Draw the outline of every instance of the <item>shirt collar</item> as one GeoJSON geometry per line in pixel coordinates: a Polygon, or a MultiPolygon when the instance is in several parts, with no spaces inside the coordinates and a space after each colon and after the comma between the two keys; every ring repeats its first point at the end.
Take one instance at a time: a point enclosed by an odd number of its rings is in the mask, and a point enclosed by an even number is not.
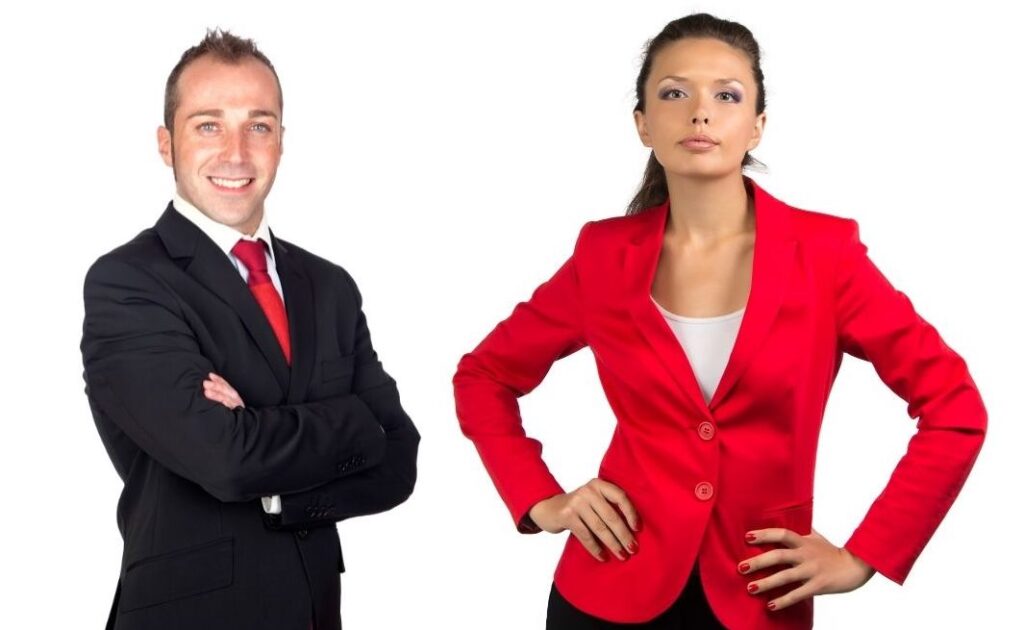
{"type": "Polygon", "coordinates": [[[226,255],[231,256],[231,251],[239,239],[254,240],[262,239],[266,244],[271,260],[276,266],[276,261],[267,219],[267,214],[265,210],[261,220],[253,236],[245,235],[233,228],[213,220],[176,192],[173,199],[173,206],[179,213],[192,222],[218,246],[226,255]]]}

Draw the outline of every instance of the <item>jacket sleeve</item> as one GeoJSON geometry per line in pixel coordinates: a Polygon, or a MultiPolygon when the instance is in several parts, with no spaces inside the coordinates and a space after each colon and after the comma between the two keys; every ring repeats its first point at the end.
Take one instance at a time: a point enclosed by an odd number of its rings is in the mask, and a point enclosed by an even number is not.
{"type": "Polygon", "coordinates": [[[524,433],[517,399],[534,389],[543,379],[554,362],[584,347],[583,313],[576,262],[587,227],[583,226],[573,254],[547,281],[537,288],[529,300],[516,305],[509,317],[497,325],[473,351],[463,356],[458,365],[453,381],[457,416],[463,433],[473,442],[501,497],[510,511],[519,531],[529,533],[540,531],[528,516],[528,512],[537,502],[564,492],[541,458],[541,443],[524,433]]]}
{"type": "Polygon", "coordinates": [[[867,256],[867,248],[860,240],[858,223],[849,219],[849,231],[843,242],[836,277],[837,334],[840,351],[871,362],[882,381],[908,404],[908,416],[917,419],[917,430],[888,482],[846,544],[847,549],[893,581],[902,584],[914,562],[957,497],[980,451],[987,426],[987,412],[964,360],[945,343],[934,327],[916,313],[908,297],[893,287],[867,256]]]}
{"type": "Polygon", "coordinates": [[[202,383],[214,366],[204,357],[173,293],[143,267],[107,256],[90,268],[84,286],[85,314],[82,345],[87,390],[95,412],[105,414],[143,451],[174,473],[196,483],[222,502],[247,501],[284,490],[297,491],[310,488],[377,464],[385,455],[385,437],[374,409],[356,394],[302,404],[230,410],[204,397],[202,383]],[[361,464],[345,466],[356,457],[361,464]]]}
{"type": "Polygon", "coordinates": [[[356,360],[352,392],[370,411],[386,439],[383,459],[365,469],[364,457],[356,456],[342,465],[356,467],[359,472],[332,481],[307,491],[282,495],[280,515],[266,515],[265,519],[272,528],[287,530],[329,525],[348,518],[383,512],[403,503],[412,493],[417,477],[417,457],[420,435],[402,406],[395,380],[385,372],[372,345],[360,294],[353,281],[349,277],[359,310],[356,327],[356,360]]]}

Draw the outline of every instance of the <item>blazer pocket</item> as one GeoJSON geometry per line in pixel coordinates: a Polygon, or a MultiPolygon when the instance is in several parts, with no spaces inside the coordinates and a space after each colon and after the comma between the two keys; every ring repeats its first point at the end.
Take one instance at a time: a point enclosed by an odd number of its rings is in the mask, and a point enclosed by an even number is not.
{"type": "Polygon", "coordinates": [[[355,354],[323,360],[321,364],[322,382],[328,382],[346,378],[351,379],[354,368],[355,354]]]}
{"type": "Polygon", "coordinates": [[[783,528],[789,529],[801,535],[810,535],[813,509],[813,498],[807,500],[768,509],[762,512],[755,518],[748,529],[783,528]]]}
{"type": "Polygon", "coordinates": [[[122,613],[172,601],[227,587],[233,583],[233,538],[227,537],[206,543],[142,559],[127,566],[122,583],[119,608],[122,613]]]}
{"type": "MultiPolygon", "coordinates": [[[[750,521],[747,531],[770,528],[786,528],[802,536],[810,534],[811,530],[813,506],[813,498],[802,501],[779,506],[762,511],[750,521]]],[[[810,627],[813,613],[813,598],[807,598],[779,612],[779,619],[795,627],[810,627]]],[[[777,565],[743,575],[744,581],[757,581],[786,568],[777,565]]],[[[781,544],[757,544],[748,546],[748,552],[744,558],[756,556],[774,549],[786,548],[781,544]]],[[[768,591],[771,598],[777,598],[799,587],[801,582],[795,582],[768,591]]]]}

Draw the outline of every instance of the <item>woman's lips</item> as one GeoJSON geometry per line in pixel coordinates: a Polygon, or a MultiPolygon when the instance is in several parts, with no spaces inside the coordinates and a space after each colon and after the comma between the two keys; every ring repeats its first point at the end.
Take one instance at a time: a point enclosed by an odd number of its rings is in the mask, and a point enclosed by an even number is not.
{"type": "Polygon", "coordinates": [[[717,143],[706,139],[687,139],[680,142],[685,148],[696,151],[707,151],[717,146],[717,143]]]}

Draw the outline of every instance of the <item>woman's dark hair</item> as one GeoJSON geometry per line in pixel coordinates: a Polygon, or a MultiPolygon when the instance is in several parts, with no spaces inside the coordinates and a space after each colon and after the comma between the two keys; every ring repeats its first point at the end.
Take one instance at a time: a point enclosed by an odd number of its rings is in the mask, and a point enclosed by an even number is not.
{"type": "MultiPolygon", "coordinates": [[[[667,24],[660,33],[648,42],[645,48],[642,64],[636,82],[636,104],[634,111],[644,112],[645,108],[645,86],[650,74],[653,61],[657,54],[670,44],[686,38],[714,38],[745,53],[750,60],[757,89],[756,113],[761,114],[765,109],[765,94],[763,74],[760,65],[760,49],[751,31],[741,24],[718,18],[706,13],[697,13],[680,18],[667,24]]],[[[663,203],[669,198],[665,171],[651,151],[642,181],[634,197],[627,207],[627,216],[638,213],[646,209],[663,203]]],[[[747,152],[741,166],[757,165],[764,166],[747,152]]]]}

